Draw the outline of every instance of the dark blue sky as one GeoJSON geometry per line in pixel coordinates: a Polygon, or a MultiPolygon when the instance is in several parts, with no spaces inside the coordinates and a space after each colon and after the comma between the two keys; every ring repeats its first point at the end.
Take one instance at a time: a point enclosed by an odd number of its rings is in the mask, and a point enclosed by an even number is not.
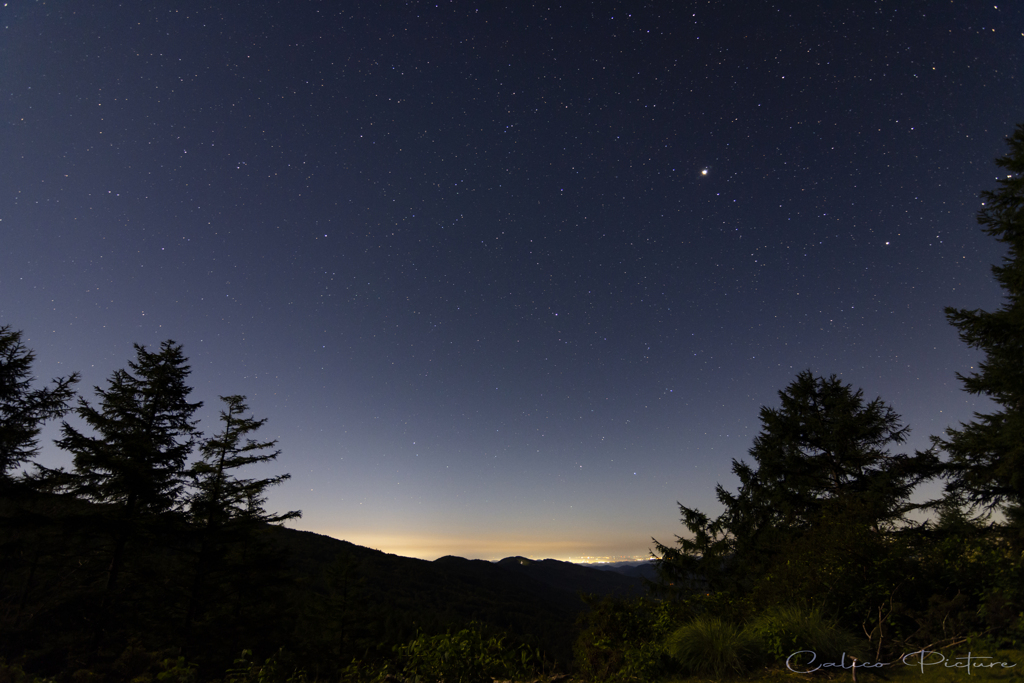
{"type": "MultiPolygon", "coordinates": [[[[962,392],[954,374],[978,359],[944,321],[943,306],[995,308],[1001,297],[988,269],[1003,253],[975,224],[979,191],[993,188],[1004,139],[1024,117],[1024,9],[978,2],[576,3],[570,6],[521,3],[185,3],[8,3],[0,9],[0,320],[24,331],[41,378],[81,370],[84,389],[102,383],[132,356],[131,344],[177,340],[191,360],[196,398],[206,401],[203,426],[214,432],[218,395],[243,393],[284,452],[274,469],[294,475],[269,499],[272,509],[303,509],[298,526],[407,556],[644,556],[651,544],[681,531],[675,501],[715,512],[714,483],[734,486],[730,459],[744,456],[760,426],[756,415],[803,369],[837,376],[894,406],[913,430],[911,450],[983,406],[962,392]]],[[[41,460],[53,466],[69,459],[50,445],[41,460]]]]}

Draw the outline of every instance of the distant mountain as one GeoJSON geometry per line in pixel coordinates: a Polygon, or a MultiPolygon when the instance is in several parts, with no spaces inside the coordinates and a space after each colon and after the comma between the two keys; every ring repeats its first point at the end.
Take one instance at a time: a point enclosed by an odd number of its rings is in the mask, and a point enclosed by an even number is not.
{"type": "Polygon", "coordinates": [[[655,562],[651,560],[626,562],[594,564],[584,564],[585,567],[599,570],[618,573],[629,577],[657,582],[658,576],[655,562]]]}
{"type": "Polygon", "coordinates": [[[627,566],[631,567],[636,566],[653,563],[655,560],[648,559],[644,560],[636,560],[613,562],[601,562],[589,563],[583,562],[574,564],[591,568],[615,568],[627,566]]]}
{"type": "Polygon", "coordinates": [[[532,560],[521,557],[511,557],[498,561],[496,565],[508,571],[524,575],[557,589],[574,593],[579,592],[602,595],[615,595],[621,597],[640,597],[645,591],[640,575],[630,575],[625,572],[608,571],[550,559],[540,560],[532,560]]]}

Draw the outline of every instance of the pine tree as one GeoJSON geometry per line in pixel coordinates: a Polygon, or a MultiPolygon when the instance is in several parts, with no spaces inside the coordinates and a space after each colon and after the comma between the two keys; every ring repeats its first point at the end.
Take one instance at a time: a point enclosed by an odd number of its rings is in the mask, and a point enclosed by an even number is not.
{"type": "Polygon", "coordinates": [[[10,484],[12,472],[32,459],[39,452],[38,436],[44,423],[49,420],[62,417],[69,409],[69,404],[74,395],[73,387],[79,380],[78,373],[54,379],[52,388],[32,389],[34,379],[31,373],[31,367],[36,355],[22,343],[22,331],[15,331],[6,325],[0,328],[0,483],[10,484]]]}
{"type": "Polygon", "coordinates": [[[31,598],[40,594],[39,579],[46,556],[60,546],[52,542],[55,534],[48,500],[31,487],[22,485],[13,477],[16,470],[30,462],[39,450],[38,437],[44,422],[63,416],[70,408],[69,404],[74,395],[73,387],[79,377],[77,373],[54,379],[51,387],[33,388],[34,380],[31,370],[36,355],[22,343],[22,333],[5,325],[0,328],[0,643],[16,647],[25,632],[25,615],[33,611],[31,598]]]}
{"type": "Polygon", "coordinates": [[[784,526],[791,532],[814,527],[827,506],[842,506],[849,515],[855,512],[862,524],[875,529],[902,518],[911,507],[907,502],[914,487],[935,470],[926,466],[929,456],[913,457],[888,453],[888,447],[904,443],[909,432],[896,412],[879,398],[865,404],[862,391],[843,384],[836,376],[815,378],[806,370],[785,390],[780,392],[781,408],[761,408],[762,432],[755,439],[750,454],[758,469],[734,460],[733,470],[742,481],[738,496],[719,490],[724,504],[739,515],[735,523],[756,534],[771,526],[784,526]]]}
{"type": "Polygon", "coordinates": [[[289,473],[263,479],[238,479],[233,472],[245,466],[274,461],[281,453],[273,449],[277,441],[259,442],[247,436],[263,427],[268,420],[242,416],[248,409],[243,395],[221,397],[227,408],[221,411],[222,432],[204,441],[201,447],[202,460],[194,464],[188,473],[194,484],[195,492],[190,499],[190,514],[196,522],[208,528],[221,526],[228,521],[245,519],[253,522],[274,524],[300,516],[299,511],[280,514],[266,512],[264,508],[266,490],[290,478],[289,473]]]}
{"type": "Polygon", "coordinates": [[[762,582],[789,552],[788,566],[796,567],[791,550],[808,542],[827,543],[829,537],[847,539],[877,537],[900,526],[914,506],[908,500],[916,485],[936,475],[937,460],[931,451],[910,456],[890,453],[888,448],[904,443],[909,432],[893,409],[878,398],[865,404],[862,393],[834,377],[815,377],[805,370],[780,394],[781,408],[762,407],[760,417],[763,427],[749,452],[754,464],[733,460],[733,470],[740,480],[739,492],[732,494],[719,485],[715,492],[725,511],[715,520],[695,509],[679,505],[690,537],[679,537],[677,549],[655,542],[662,560],[659,566],[667,580],[695,583],[697,588],[749,590],[754,583],[762,582]]]}
{"type": "Polygon", "coordinates": [[[131,541],[140,537],[143,522],[152,523],[167,513],[181,510],[187,461],[199,436],[192,416],[202,404],[187,402],[191,388],[184,384],[190,372],[180,346],[169,340],[162,343],[158,352],[151,352],[135,344],[137,359],[129,362],[129,370],[117,370],[112,374],[107,389],[95,388],[101,402],[95,408],[82,398],[75,413],[95,431],[95,436],[86,435],[65,422],[58,445],[74,454],[73,489],[80,497],[104,505],[100,508],[115,513],[105,520],[106,533],[113,539],[103,596],[103,610],[109,607],[124,564],[126,548],[131,541]]]}
{"type": "Polygon", "coordinates": [[[266,490],[288,479],[290,475],[286,474],[260,479],[239,479],[236,473],[241,467],[274,461],[279,455],[275,441],[258,441],[249,437],[268,421],[243,416],[249,410],[243,395],[221,397],[227,406],[220,414],[223,431],[205,440],[201,446],[202,458],[188,470],[194,489],[189,504],[189,514],[192,522],[198,529],[198,547],[185,621],[185,639],[187,643],[194,622],[206,600],[205,591],[212,575],[225,570],[225,553],[232,544],[244,543],[246,534],[268,524],[278,524],[301,515],[297,510],[281,514],[267,512],[264,507],[266,490]]]}
{"type": "Polygon", "coordinates": [[[1024,123],[1007,139],[1010,153],[996,160],[996,164],[1007,171],[1006,176],[997,181],[998,190],[982,192],[983,206],[976,217],[986,233],[1007,245],[1008,253],[1001,265],[992,266],[992,272],[1005,293],[1005,303],[996,311],[945,308],[947,319],[958,330],[961,341],[985,353],[985,359],[979,363],[977,371],[968,375],[957,374],[968,393],[988,397],[1000,407],[989,414],[976,413],[973,421],[947,430],[944,438],[937,438],[936,443],[950,455],[947,471],[947,492],[952,497],[988,511],[1003,510],[1017,527],[1024,527],[1024,123]]]}

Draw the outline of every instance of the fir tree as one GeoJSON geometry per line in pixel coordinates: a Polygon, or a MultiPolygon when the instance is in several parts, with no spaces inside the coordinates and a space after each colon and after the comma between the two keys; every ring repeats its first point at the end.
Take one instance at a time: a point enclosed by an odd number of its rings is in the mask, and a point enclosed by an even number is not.
{"type": "Polygon", "coordinates": [[[785,390],[780,392],[781,408],[761,407],[762,431],[755,439],[749,454],[757,465],[756,470],[744,462],[733,461],[733,470],[741,480],[740,492],[735,496],[719,488],[719,498],[739,516],[733,524],[756,534],[769,527],[783,526],[791,532],[815,526],[826,506],[840,506],[857,515],[859,522],[876,530],[903,517],[911,507],[907,501],[913,488],[924,478],[934,475],[933,459],[927,455],[913,457],[888,452],[889,447],[904,443],[909,432],[896,412],[879,398],[865,404],[862,391],[843,384],[836,376],[815,378],[806,370],[785,390]]]}
{"type": "Polygon", "coordinates": [[[969,393],[990,398],[999,408],[988,414],[976,413],[973,421],[947,430],[944,438],[937,438],[936,443],[950,455],[946,474],[948,495],[988,511],[1003,510],[1018,528],[1024,527],[1024,403],[1024,127],[1022,123],[1007,140],[1010,153],[996,160],[996,164],[1007,172],[1005,177],[997,181],[998,190],[982,192],[983,206],[976,217],[984,232],[1007,245],[1008,253],[1001,265],[992,266],[992,272],[1006,295],[1002,307],[994,311],[945,308],[947,319],[958,330],[961,340],[986,354],[976,371],[968,375],[956,374],[969,393]]]}
{"type": "Polygon", "coordinates": [[[31,611],[30,598],[40,593],[38,582],[40,566],[46,564],[44,557],[58,546],[50,542],[55,534],[47,500],[34,489],[19,484],[14,477],[15,471],[31,461],[39,450],[38,437],[44,422],[65,415],[74,395],[73,386],[78,380],[78,373],[54,379],[51,387],[33,388],[34,380],[31,369],[36,355],[22,343],[22,333],[3,325],[0,329],[0,641],[13,645],[22,639],[25,631],[24,616],[31,611]]]}
{"type": "Polygon", "coordinates": [[[227,406],[220,414],[223,431],[205,440],[201,446],[202,458],[188,470],[195,490],[189,501],[189,514],[192,522],[198,529],[198,547],[185,621],[185,639],[187,643],[194,622],[206,600],[205,590],[213,575],[227,571],[226,553],[232,545],[247,543],[247,535],[262,526],[280,523],[300,516],[301,512],[293,511],[281,514],[268,512],[264,509],[266,490],[288,479],[288,474],[259,479],[239,479],[236,472],[243,467],[274,461],[279,455],[275,441],[258,441],[249,437],[267,422],[243,415],[249,410],[243,395],[221,397],[227,406]]]}
{"type": "Polygon", "coordinates": [[[678,548],[655,542],[661,559],[660,568],[666,579],[700,588],[746,590],[768,577],[780,558],[789,556],[785,563],[794,568],[793,549],[812,542],[819,545],[842,537],[844,545],[883,534],[900,526],[911,509],[910,495],[917,484],[935,475],[937,460],[931,451],[910,456],[890,453],[889,448],[903,443],[909,431],[892,408],[878,398],[866,403],[861,392],[833,377],[815,377],[805,370],[780,394],[781,408],[762,407],[760,417],[763,427],[749,452],[754,464],[733,460],[733,470],[740,480],[739,492],[732,494],[719,485],[715,493],[726,510],[715,520],[698,510],[679,505],[689,537],[678,537],[678,548]]]}
{"type": "Polygon", "coordinates": [[[100,401],[97,408],[81,398],[76,413],[96,434],[89,436],[65,422],[58,445],[74,455],[71,489],[81,497],[102,505],[99,509],[114,513],[104,520],[105,533],[113,539],[103,596],[103,609],[109,607],[124,564],[127,544],[140,537],[145,521],[151,526],[167,513],[181,510],[187,460],[199,435],[192,415],[202,404],[187,401],[191,389],[185,382],[190,372],[180,346],[169,340],[162,343],[157,353],[135,344],[137,359],[129,362],[129,370],[117,370],[112,374],[107,389],[95,388],[100,401]]]}
{"type": "Polygon", "coordinates": [[[191,390],[185,383],[190,371],[180,345],[165,340],[157,353],[135,344],[137,360],[128,362],[130,370],[117,370],[112,375],[107,389],[95,388],[101,404],[97,409],[81,398],[76,412],[98,435],[86,436],[65,422],[62,429],[63,437],[57,445],[73,454],[78,493],[94,502],[119,504],[130,517],[140,513],[160,513],[174,509],[181,503],[185,477],[185,465],[198,436],[193,415],[202,404],[186,401],[191,390]]]}
{"type": "Polygon", "coordinates": [[[42,426],[46,421],[61,417],[69,410],[69,404],[74,395],[73,385],[80,379],[78,373],[54,379],[52,387],[32,389],[34,379],[31,373],[31,367],[36,355],[24,345],[21,339],[22,332],[12,330],[10,326],[2,326],[0,330],[0,483],[9,483],[13,471],[30,461],[39,452],[38,437],[42,426]]]}
{"type": "Polygon", "coordinates": [[[242,467],[274,461],[280,454],[280,450],[273,450],[277,441],[260,442],[248,436],[261,428],[268,420],[243,416],[248,409],[244,396],[234,395],[220,398],[227,404],[220,416],[224,431],[202,442],[202,459],[193,465],[189,472],[195,491],[190,500],[190,514],[195,522],[207,528],[217,527],[234,520],[243,520],[260,523],[278,523],[300,516],[296,511],[280,514],[267,512],[264,508],[266,490],[290,478],[289,473],[262,479],[238,479],[234,472],[242,467]]]}

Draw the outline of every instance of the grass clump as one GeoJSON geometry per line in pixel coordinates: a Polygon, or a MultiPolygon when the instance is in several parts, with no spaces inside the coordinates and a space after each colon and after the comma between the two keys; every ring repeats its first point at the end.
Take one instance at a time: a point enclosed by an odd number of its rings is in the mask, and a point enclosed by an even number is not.
{"type": "Polygon", "coordinates": [[[675,631],[666,639],[665,650],[688,674],[720,678],[725,676],[742,674],[750,670],[760,658],[760,644],[756,633],[716,617],[702,615],[693,619],[675,631]]]}

